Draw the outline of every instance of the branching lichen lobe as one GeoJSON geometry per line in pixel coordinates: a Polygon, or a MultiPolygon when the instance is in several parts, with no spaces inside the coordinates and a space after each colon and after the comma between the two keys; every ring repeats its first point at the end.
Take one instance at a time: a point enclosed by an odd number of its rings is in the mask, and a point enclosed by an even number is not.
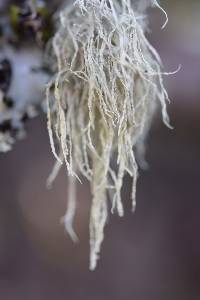
{"type": "MultiPolygon", "coordinates": [[[[168,116],[166,110],[167,93],[163,85],[161,69],[161,62],[158,54],[145,37],[146,25],[144,16],[136,10],[131,0],[84,0],[77,0],[75,4],[69,5],[60,13],[60,21],[57,32],[53,40],[53,47],[57,60],[57,74],[47,87],[48,127],[52,150],[58,162],[54,170],[53,179],[59,163],[65,162],[70,176],[84,175],[90,182],[93,197],[91,206],[90,223],[90,244],[91,248],[90,261],[90,269],[95,269],[104,235],[104,228],[107,220],[108,210],[108,199],[110,198],[112,205],[112,212],[117,211],[119,215],[123,216],[123,205],[121,199],[121,191],[124,176],[127,172],[133,179],[132,196],[133,209],[135,208],[136,188],[138,169],[135,156],[135,148],[142,154],[144,141],[152,120],[157,104],[161,103],[164,124],[169,125],[168,116]],[[52,98],[50,92],[53,86],[54,93],[52,98]]],[[[67,216],[66,228],[74,237],[69,209],[67,216]]],[[[75,205],[70,204],[72,217],[75,205]]]]}

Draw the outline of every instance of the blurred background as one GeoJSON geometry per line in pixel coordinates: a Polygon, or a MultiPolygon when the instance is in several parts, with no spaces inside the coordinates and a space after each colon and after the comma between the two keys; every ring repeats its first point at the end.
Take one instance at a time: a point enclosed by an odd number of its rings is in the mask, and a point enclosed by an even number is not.
{"type": "Polygon", "coordinates": [[[123,190],[123,197],[126,209],[125,217],[121,219],[113,215],[109,218],[101,253],[101,258],[95,272],[88,271],[89,257],[89,242],[88,229],[89,209],[91,197],[88,183],[84,180],[82,185],[78,184],[78,208],[75,223],[75,227],[80,239],[79,244],[73,244],[60,221],[65,211],[67,203],[67,180],[66,169],[62,170],[52,189],[47,191],[45,184],[54,162],[49,145],[45,116],[41,116],[27,123],[27,138],[15,144],[14,151],[0,155],[0,299],[5,300],[19,299],[40,300],[70,299],[77,300],[124,299],[147,300],[200,300],[200,191],[200,124],[199,120],[200,112],[200,1],[164,0],[161,3],[168,13],[169,22],[165,30],[160,30],[165,18],[157,9],[150,10],[151,17],[149,38],[161,55],[166,71],[174,71],[181,63],[182,69],[175,75],[166,77],[165,81],[171,101],[169,112],[174,130],[167,129],[163,124],[159,112],[154,123],[147,142],[147,160],[149,164],[149,170],[140,172],[137,194],[137,208],[134,214],[130,213],[131,203],[130,199],[131,181],[127,176],[123,190]]]}

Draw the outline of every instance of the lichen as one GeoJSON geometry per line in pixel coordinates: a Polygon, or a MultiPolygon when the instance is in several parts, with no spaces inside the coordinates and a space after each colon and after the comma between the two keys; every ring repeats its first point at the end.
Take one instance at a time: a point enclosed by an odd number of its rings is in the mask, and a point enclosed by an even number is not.
{"type": "MultiPolygon", "coordinates": [[[[48,127],[52,151],[57,160],[56,165],[50,179],[49,183],[54,179],[61,165],[66,164],[69,176],[76,177],[83,175],[88,179],[91,185],[92,198],[90,218],[90,270],[95,269],[104,235],[104,229],[108,214],[108,200],[111,199],[111,211],[123,216],[124,212],[121,196],[124,175],[128,173],[133,179],[132,190],[132,206],[135,211],[136,199],[136,185],[138,174],[138,168],[136,160],[136,151],[142,155],[144,147],[144,141],[152,120],[157,104],[161,104],[163,120],[166,125],[170,127],[166,107],[167,93],[163,85],[161,60],[157,52],[148,41],[145,35],[147,24],[145,20],[145,10],[137,10],[133,0],[78,0],[73,4],[68,5],[60,12],[60,21],[53,42],[54,55],[56,56],[57,73],[47,87],[48,127]]],[[[69,199],[70,206],[64,219],[66,227],[73,239],[77,239],[72,226],[75,209],[75,197],[69,199]]],[[[150,2],[159,7],[157,1],[150,2]]]]}

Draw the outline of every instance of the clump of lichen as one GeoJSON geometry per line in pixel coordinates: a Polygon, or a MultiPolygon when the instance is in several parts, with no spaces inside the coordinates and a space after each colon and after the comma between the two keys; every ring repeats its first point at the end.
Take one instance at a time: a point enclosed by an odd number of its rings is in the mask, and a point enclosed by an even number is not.
{"type": "Polygon", "coordinates": [[[45,1],[31,0],[29,1],[25,1],[21,6],[13,5],[10,6],[10,18],[11,26],[13,30],[13,37],[16,43],[21,43],[25,40],[29,39],[37,43],[41,47],[45,46],[45,45],[51,37],[53,33],[54,27],[53,19],[52,14],[45,1]]]}
{"type": "MultiPolygon", "coordinates": [[[[108,199],[111,199],[112,212],[117,211],[119,216],[123,216],[123,205],[121,199],[121,191],[124,176],[127,172],[133,179],[132,194],[133,211],[135,209],[136,193],[136,184],[138,173],[138,169],[135,155],[136,151],[142,154],[144,140],[149,128],[156,106],[160,101],[164,123],[169,125],[168,116],[166,110],[167,93],[163,85],[161,70],[161,62],[158,54],[145,37],[146,25],[144,16],[137,12],[131,1],[114,0],[77,0],[75,4],[69,5],[60,13],[60,21],[57,32],[53,40],[53,47],[57,60],[57,73],[55,77],[49,84],[47,89],[48,115],[48,128],[52,150],[58,162],[52,174],[51,179],[55,177],[60,165],[65,162],[70,176],[77,177],[81,174],[90,181],[93,198],[92,199],[90,219],[90,269],[95,268],[104,234],[104,227],[107,221],[108,207],[108,199]]],[[[68,231],[76,238],[72,228],[72,223],[75,207],[75,198],[69,198],[69,209],[64,220],[68,231]]]]}
{"type": "Polygon", "coordinates": [[[45,64],[43,56],[43,50],[47,47],[47,43],[53,33],[54,28],[53,13],[53,8],[44,1],[33,0],[23,1],[18,5],[11,4],[5,5],[4,9],[0,12],[0,152],[6,152],[12,149],[15,140],[20,139],[25,136],[25,121],[35,116],[37,111],[40,111],[44,101],[45,95],[45,84],[48,80],[50,70],[45,64]]]}

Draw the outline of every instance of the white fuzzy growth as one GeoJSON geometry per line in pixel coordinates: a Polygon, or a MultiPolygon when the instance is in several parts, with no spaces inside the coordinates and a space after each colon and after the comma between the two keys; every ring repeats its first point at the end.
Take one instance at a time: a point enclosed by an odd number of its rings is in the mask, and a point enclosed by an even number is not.
{"type": "Polygon", "coordinates": [[[35,108],[39,106],[43,101],[45,97],[45,84],[49,79],[49,75],[48,75],[42,71],[33,72],[33,68],[39,70],[42,62],[42,52],[34,47],[21,48],[16,50],[9,45],[0,43],[0,59],[7,59],[10,61],[12,68],[12,77],[11,84],[7,93],[7,96],[11,98],[13,102],[13,108],[6,107],[3,101],[3,94],[0,89],[0,125],[8,120],[13,128],[18,131],[14,138],[11,133],[0,133],[0,152],[6,152],[12,149],[15,139],[20,139],[24,137],[25,133],[22,118],[25,113],[31,118],[37,115],[35,108]]]}
{"type": "Polygon", "coordinates": [[[7,152],[11,150],[12,148],[13,143],[14,145],[14,140],[10,135],[9,133],[0,133],[0,152],[7,152]]]}
{"type": "MultiPolygon", "coordinates": [[[[58,152],[61,150],[70,176],[75,176],[75,170],[86,177],[91,183],[91,188],[93,196],[90,221],[90,243],[91,247],[90,262],[91,270],[95,268],[104,234],[104,228],[107,220],[108,202],[108,193],[112,202],[112,212],[117,211],[119,215],[123,217],[123,207],[121,199],[121,190],[125,173],[129,174],[133,179],[132,197],[133,209],[135,208],[136,183],[138,170],[135,155],[135,148],[143,149],[144,138],[148,131],[157,104],[160,100],[162,108],[163,120],[169,127],[169,123],[166,106],[167,93],[163,86],[162,76],[160,68],[161,62],[158,54],[145,37],[146,26],[141,15],[138,14],[131,0],[77,0],[74,5],[67,6],[61,13],[58,31],[53,40],[54,51],[57,58],[58,73],[53,81],[48,85],[48,92],[53,85],[54,89],[55,102],[47,96],[48,104],[48,126],[53,153],[58,157],[54,140],[58,140],[58,152]]],[[[75,206],[71,204],[74,213],[75,206]]]]}

